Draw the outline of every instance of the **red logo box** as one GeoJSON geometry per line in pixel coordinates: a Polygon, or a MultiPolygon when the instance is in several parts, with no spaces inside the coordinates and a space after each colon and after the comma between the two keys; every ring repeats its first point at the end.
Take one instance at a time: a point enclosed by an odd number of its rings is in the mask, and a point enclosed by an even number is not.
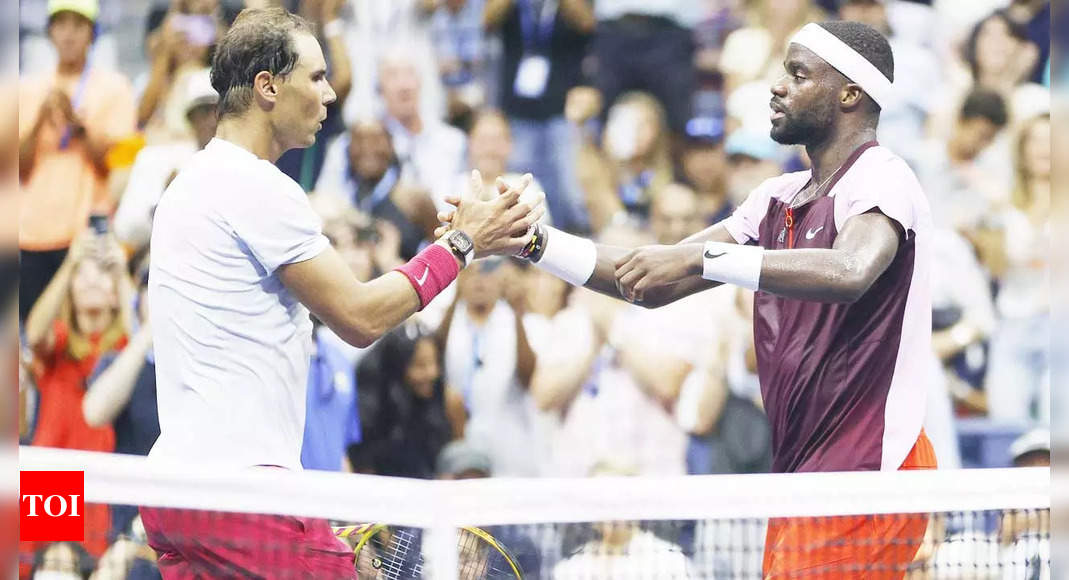
{"type": "Polygon", "coordinates": [[[84,541],[84,471],[20,471],[20,541],[84,541]]]}

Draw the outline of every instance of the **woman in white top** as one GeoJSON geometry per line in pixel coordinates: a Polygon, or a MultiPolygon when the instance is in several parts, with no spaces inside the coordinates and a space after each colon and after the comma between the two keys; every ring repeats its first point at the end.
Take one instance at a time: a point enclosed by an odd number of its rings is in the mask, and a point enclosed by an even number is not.
{"type": "Polygon", "coordinates": [[[1051,131],[1050,116],[1045,114],[1026,121],[1019,134],[1015,147],[1017,184],[1010,204],[998,213],[1003,229],[1002,258],[988,261],[1001,283],[995,303],[1000,319],[992,346],[991,361],[986,380],[990,416],[994,418],[1025,421],[1033,418],[1048,424],[1050,419],[1049,398],[1049,254],[1051,171],[1050,143],[1051,131]]]}

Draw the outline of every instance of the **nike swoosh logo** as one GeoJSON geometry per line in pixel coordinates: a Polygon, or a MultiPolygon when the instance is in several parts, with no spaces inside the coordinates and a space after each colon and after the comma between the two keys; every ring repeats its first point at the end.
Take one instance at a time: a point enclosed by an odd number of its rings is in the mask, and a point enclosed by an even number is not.
{"type": "Polygon", "coordinates": [[[425,270],[423,274],[416,280],[419,286],[423,286],[427,278],[429,272],[429,268],[425,267],[425,270]]]}
{"type": "Polygon", "coordinates": [[[824,229],[824,226],[821,226],[815,229],[808,230],[805,236],[807,240],[811,240],[815,237],[817,233],[824,229]]]}
{"type": "Polygon", "coordinates": [[[709,250],[705,250],[704,255],[705,258],[709,259],[713,259],[717,258],[726,254],[726,252],[721,252],[716,254],[712,254],[709,250]]]}

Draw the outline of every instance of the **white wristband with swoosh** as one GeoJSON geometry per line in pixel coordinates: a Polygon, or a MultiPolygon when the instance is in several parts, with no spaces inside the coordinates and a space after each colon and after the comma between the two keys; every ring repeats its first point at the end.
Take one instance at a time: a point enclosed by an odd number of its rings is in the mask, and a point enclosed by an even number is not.
{"type": "Polygon", "coordinates": [[[704,246],[703,259],[703,272],[702,277],[707,280],[732,284],[756,291],[759,285],[764,249],[758,246],[741,245],[729,243],[715,242],[706,242],[704,246]]]}

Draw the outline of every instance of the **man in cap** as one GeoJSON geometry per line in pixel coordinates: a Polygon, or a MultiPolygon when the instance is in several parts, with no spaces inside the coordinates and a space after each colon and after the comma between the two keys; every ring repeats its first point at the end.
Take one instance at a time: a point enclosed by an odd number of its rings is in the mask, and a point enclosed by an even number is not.
{"type": "Polygon", "coordinates": [[[196,152],[204,148],[214,135],[217,127],[217,107],[220,96],[211,85],[209,68],[191,74],[186,84],[185,105],[186,116],[194,136],[194,140],[173,142],[145,146],[137,155],[115,216],[114,228],[117,236],[130,249],[135,251],[148,245],[153,213],[167,185],[196,152]]]}
{"type": "MultiPolygon", "coordinates": [[[[674,245],[649,246],[631,250],[599,244],[538,225],[533,243],[522,253],[543,268],[572,283],[650,307],[659,306],[726,282],[754,290],[754,334],[761,389],[773,436],[773,471],[812,472],[935,468],[935,454],[922,428],[926,398],[924,370],[930,354],[929,237],[932,226],[928,203],[912,171],[899,156],[876,143],[876,132],[882,107],[891,100],[894,65],[890,45],[881,33],[855,21],[805,25],[792,39],[784,63],[785,74],[771,86],[771,136],[777,143],[804,145],[813,169],[775,177],[760,184],[730,217],[674,245]]],[[[914,557],[928,525],[926,516],[849,516],[817,520],[806,518],[772,519],[765,544],[765,578],[815,574],[827,577],[902,577],[914,557]]]]}
{"type": "Polygon", "coordinates": [[[110,214],[114,205],[107,188],[108,167],[104,159],[112,146],[135,131],[133,91],[127,79],[118,73],[93,67],[88,58],[99,10],[97,0],[49,0],[48,5],[48,35],[59,57],[56,69],[39,74],[24,76],[19,85],[19,176],[23,191],[20,221],[20,319],[25,317],[62,262],[73,238],[84,230],[90,213],[110,214]]]}

